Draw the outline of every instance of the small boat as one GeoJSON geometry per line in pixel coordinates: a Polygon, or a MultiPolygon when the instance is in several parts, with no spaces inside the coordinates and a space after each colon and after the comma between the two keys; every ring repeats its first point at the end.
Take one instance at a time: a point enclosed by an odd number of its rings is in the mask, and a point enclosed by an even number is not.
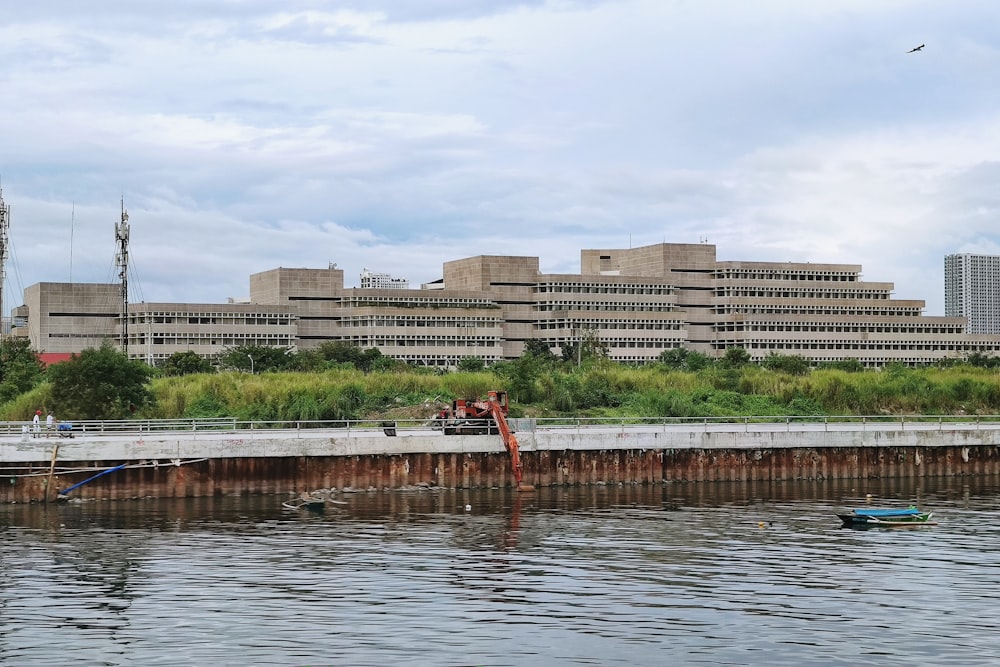
{"type": "Polygon", "coordinates": [[[844,527],[915,527],[937,525],[936,521],[931,520],[932,512],[924,512],[914,507],[907,508],[854,508],[850,513],[837,515],[842,521],[844,527]]]}

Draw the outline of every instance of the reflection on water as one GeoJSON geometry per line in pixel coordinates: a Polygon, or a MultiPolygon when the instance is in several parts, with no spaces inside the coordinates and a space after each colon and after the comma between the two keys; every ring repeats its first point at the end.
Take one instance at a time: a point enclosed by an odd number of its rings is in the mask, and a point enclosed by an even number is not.
{"type": "Polygon", "coordinates": [[[502,490],[359,494],[322,513],[282,510],[279,498],[267,497],[1,506],[0,515],[0,664],[406,664],[421,665],[506,664],[989,664],[1000,651],[993,593],[1000,585],[998,479],[963,479],[556,488],[521,495],[502,490]],[[903,531],[841,529],[834,512],[863,503],[867,492],[884,504],[918,504],[935,512],[939,526],[903,531]]]}

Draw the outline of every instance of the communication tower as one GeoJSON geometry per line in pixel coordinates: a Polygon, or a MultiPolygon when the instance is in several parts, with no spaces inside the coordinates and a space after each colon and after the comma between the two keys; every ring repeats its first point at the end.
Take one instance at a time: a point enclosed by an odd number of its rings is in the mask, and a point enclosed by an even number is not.
{"type": "Polygon", "coordinates": [[[124,200],[122,199],[121,221],[116,225],[116,239],[118,246],[116,257],[116,264],[119,269],[119,276],[121,283],[121,331],[120,344],[127,358],[128,352],[128,256],[129,232],[128,215],[124,205],[124,200]]]}
{"type": "Polygon", "coordinates": [[[7,333],[6,329],[3,325],[4,320],[3,309],[3,290],[6,284],[6,262],[8,255],[9,235],[10,213],[10,206],[5,203],[3,198],[2,187],[0,187],[0,338],[7,333]]]}

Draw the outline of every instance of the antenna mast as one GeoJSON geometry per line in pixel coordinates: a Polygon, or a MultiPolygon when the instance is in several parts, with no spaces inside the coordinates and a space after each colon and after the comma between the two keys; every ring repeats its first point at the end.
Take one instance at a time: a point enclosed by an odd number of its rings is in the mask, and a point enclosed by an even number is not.
{"type": "Polygon", "coordinates": [[[0,186],[0,339],[7,333],[3,325],[4,318],[3,313],[3,290],[6,283],[6,262],[8,254],[9,236],[8,237],[10,218],[10,206],[4,203],[2,192],[2,186],[0,186]]]}
{"type": "Polygon", "coordinates": [[[116,240],[118,244],[118,250],[116,258],[116,263],[119,269],[119,276],[121,283],[121,297],[122,301],[121,320],[121,331],[120,344],[127,358],[128,352],[128,290],[127,286],[128,266],[128,254],[129,232],[128,215],[122,198],[121,220],[116,226],[116,240]]]}

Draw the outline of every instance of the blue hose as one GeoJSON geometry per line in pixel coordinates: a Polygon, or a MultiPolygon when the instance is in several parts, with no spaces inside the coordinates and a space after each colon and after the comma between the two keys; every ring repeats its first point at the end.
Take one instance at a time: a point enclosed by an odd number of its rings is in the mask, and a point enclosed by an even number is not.
{"type": "Polygon", "coordinates": [[[62,495],[66,495],[71,491],[90,482],[102,476],[126,467],[127,464],[121,464],[119,466],[105,470],[90,477],[59,492],[62,495]]]}

